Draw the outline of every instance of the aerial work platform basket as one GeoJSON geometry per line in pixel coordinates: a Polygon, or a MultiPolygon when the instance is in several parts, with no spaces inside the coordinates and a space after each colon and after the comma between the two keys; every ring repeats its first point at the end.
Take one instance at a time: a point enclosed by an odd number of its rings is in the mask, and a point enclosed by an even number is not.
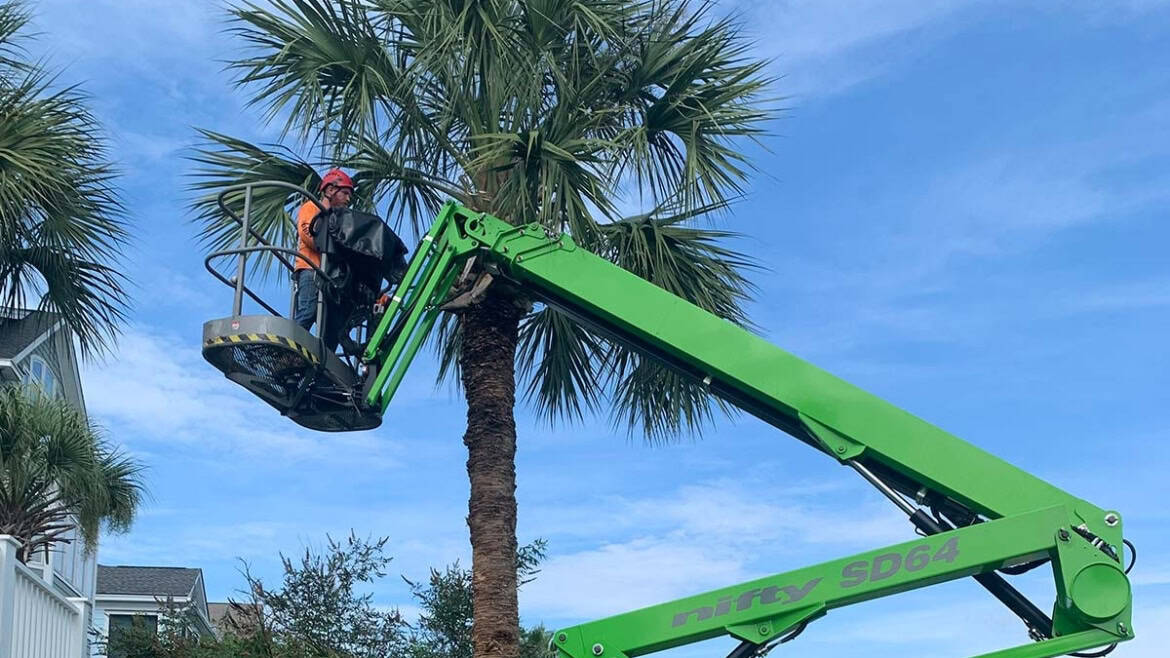
{"type": "Polygon", "coordinates": [[[324,431],[350,431],[377,428],[381,422],[381,413],[362,404],[362,378],[333,352],[321,349],[321,341],[291,320],[283,317],[250,315],[215,319],[204,324],[202,353],[205,359],[232,380],[257,395],[281,413],[304,427],[324,431]]]}
{"type": "MultiPolygon", "coordinates": [[[[295,261],[302,258],[296,250],[270,244],[250,226],[253,189],[267,187],[284,188],[301,195],[325,211],[318,199],[305,189],[278,180],[226,187],[218,196],[218,204],[224,213],[241,225],[241,247],[213,252],[205,258],[205,269],[235,291],[231,316],[206,321],[203,328],[202,351],[204,358],[228,378],[252,392],[278,411],[303,427],[321,431],[348,431],[372,429],[381,425],[382,411],[366,404],[363,390],[371,370],[360,363],[358,350],[348,338],[349,331],[343,331],[342,353],[327,348],[320,338],[303,328],[292,319],[296,302],[295,284],[290,299],[290,311],[286,318],[245,284],[249,256],[267,253],[293,278],[295,261]],[[228,277],[213,267],[213,261],[232,257],[236,259],[234,276],[228,277]],[[258,303],[268,314],[243,315],[244,296],[258,303]],[[243,216],[229,208],[228,198],[237,199],[243,194],[243,216]]],[[[323,254],[321,266],[308,263],[318,277],[317,334],[328,320],[324,294],[335,283],[325,270],[327,256],[323,254]]],[[[359,333],[368,331],[368,325],[355,327],[359,333]]]]}

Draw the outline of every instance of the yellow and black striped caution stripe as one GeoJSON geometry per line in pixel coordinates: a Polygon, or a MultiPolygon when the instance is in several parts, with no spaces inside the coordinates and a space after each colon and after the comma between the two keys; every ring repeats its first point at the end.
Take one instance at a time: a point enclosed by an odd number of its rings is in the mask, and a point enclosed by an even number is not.
{"type": "Polygon", "coordinates": [[[297,352],[307,360],[316,365],[319,361],[318,357],[306,347],[286,337],[268,333],[246,333],[212,337],[205,342],[205,346],[232,344],[251,344],[264,343],[277,345],[290,348],[297,352]]]}

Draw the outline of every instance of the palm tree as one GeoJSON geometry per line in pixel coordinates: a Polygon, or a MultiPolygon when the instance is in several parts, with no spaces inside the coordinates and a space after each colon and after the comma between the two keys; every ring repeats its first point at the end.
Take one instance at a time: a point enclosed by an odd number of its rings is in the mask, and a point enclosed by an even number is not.
{"type": "MultiPolygon", "coordinates": [[[[764,107],[764,63],[751,58],[735,20],[715,18],[709,4],[675,0],[348,0],[271,0],[262,6],[246,2],[231,9],[232,30],[251,50],[229,65],[252,98],[300,149],[320,151],[322,161],[354,168],[358,199],[418,233],[448,196],[478,210],[567,232],[586,248],[733,322],[745,324],[749,260],[721,244],[732,234],[694,223],[698,217],[723,209],[741,190],[750,166],[739,145],[760,135],[772,113],[764,107]],[[651,211],[624,218],[619,207],[639,204],[651,211]]],[[[515,406],[517,373],[528,401],[549,422],[575,421],[609,407],[615,423],[656,442],[703,428],[720,405],[699,387],[546,309],[505,284],[493,284],[479,303],[444,318],[437,343],[443,375],[459,379],[467,401],[467,468],[471,485],[468,522],[473,555],[475,656],[516,657],[519,632],[516,595],[515,406]]],[[[315,167],[288,147],[258,145],[206,130],[207,143],[194,155],[197,222],[207,246],[217,248],[238,244],[237,226],[214,208],[214,195],[226,185],[275,178],[315,188],[315,167]]],[[[272,241],[288,244],[293,234],[287,210],[297,200],[277,189],[252,201],[258,228],[272,241]]]]}
{"type": "Polygon", "coordinates": [[[40,549],[72,540],[66,536],[75,528],[88,551],[95,549],[102,526],[113,532],[123,532],[129,529],[142,498],[141,465],[107,444],[96,427],[81,412],[64,400],[26,391],[14,386],[0,387],[0,534],[13,535],[22,545],[17,557],[23,562],[40,549]]]}
{"type": "Polygon", "coordinates": [[[83,355],[99,354],[112,346],[127,309],[126,278],[113,267],[128,239],[122,205],[112,185],[115,174],[107,160],[106,141],[94,116],[86,109],[86,97],[75,87],[57,88],[52,75],[41,66],[24,61],[23,33],[30,16],[21,1],[0,2],[0,306],[21,307],[32,297],[42,309],[61,315],[78,340],[83,355]]]}

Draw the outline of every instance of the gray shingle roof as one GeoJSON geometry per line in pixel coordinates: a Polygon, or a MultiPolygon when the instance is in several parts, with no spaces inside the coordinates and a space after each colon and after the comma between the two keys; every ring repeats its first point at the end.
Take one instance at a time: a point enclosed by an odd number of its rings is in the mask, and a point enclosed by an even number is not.
{"type": "Polygon", "coordinates": [[[168,567],[110,566],[98,565],[96,591],[97,595],[108,594],[147,595],[162,596],[189,596],[201,574],[201,570],[196,568],[168,567]]]}
{"type": "Polygon", "coordinates": [[[218,603],[210,602],[207,604],[210,621],[214,624],[218,624],[223,617],[228,613],[230,607],[230,603],[218,603]]]}
{"type": "Polygon", "coordinates": [[[18,312],[8,310],[0,314],[0,358],[10,358],[15,356],[47,331],[60,319],[56,314],[39,311],[18,312]],[[9,314],[19,315],[22,317],[10,317],[9,314]]]}

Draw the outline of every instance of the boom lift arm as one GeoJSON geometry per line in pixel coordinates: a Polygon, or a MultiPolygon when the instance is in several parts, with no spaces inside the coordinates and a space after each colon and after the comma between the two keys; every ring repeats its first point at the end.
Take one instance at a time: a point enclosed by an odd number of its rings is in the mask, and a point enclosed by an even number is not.
{"type": "Polygon", "coordinates": [[[621,658],[638,656],[722,635],[731,635],[742,641],[731,657],[757,656],[792,638],[809,623],[835,608],[971,575],[1024,621],[1033,642],[987,655],[1011,658],[1056,656],[1131,639],[1131,590],[1123,568],[1121,515],[1071,495],[669,293],[535,224],[515,226],[450,202],[444,206],[416,252],[362,357],[371,371],[364,390],[366,404],[383,414],[468,259],[476,257],[491,274],[512,281],[536,298],[573,317],[596,332],[660,360],[703,385],[713,393],[853,469],[902,509],[923,538],[560,630],[552,638],[561,658],[621,658]],[[1051,562],[1057,596],[1050,615],[1039,610],[996,573],[1017,573],[1051,562]]]}

